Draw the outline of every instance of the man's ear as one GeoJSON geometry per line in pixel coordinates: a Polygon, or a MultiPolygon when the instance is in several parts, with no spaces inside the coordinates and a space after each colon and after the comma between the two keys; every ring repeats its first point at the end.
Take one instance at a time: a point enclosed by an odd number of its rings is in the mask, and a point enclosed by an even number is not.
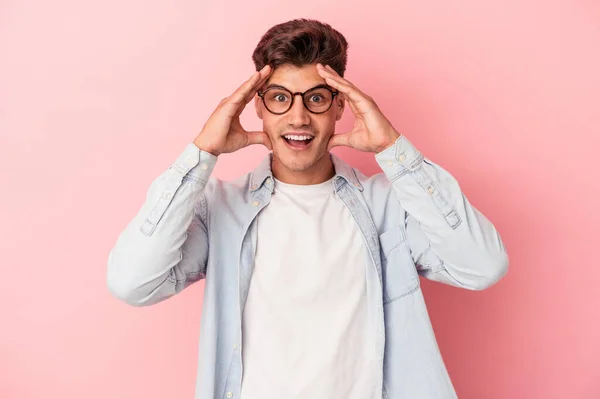
{"type": "Polygon", "coordinates": [[[261,120],[263,119],[263,115],[262,102],[261,98],[256,94],[254,98],[254,102],[255,108],[257,115],[261,120]]]}
{"type": "Polygon", "coordinates": [[[345,107],[345,100],[344,98],[340,96],[336,96],[336,102],[334,106],[336,107],[336,121],[338,121],[342,118],[345,107]]]}

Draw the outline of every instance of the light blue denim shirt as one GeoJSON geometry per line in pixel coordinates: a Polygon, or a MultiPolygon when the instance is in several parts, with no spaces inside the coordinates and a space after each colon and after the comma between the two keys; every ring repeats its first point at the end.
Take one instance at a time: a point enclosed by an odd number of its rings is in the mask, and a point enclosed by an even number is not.
{"type": "MultiPolygon", "coordinates": [[[[472,290],[482,290],[494,284],[507,273],[508,257],[500,237],[492,223],[469,203],[455,179],[445,170],[422,155],[404,135],[375,157],[383,172],[368,178],[331,153],[335,171],[333,190],[349,209],[362,233],[368,256],[365,260],[367,281],[368,335],[374,359],[380,365],[374,385],[383,398],[456,398],[455,392],[439,350],[420,287],[419,276],[447,284],[472,290]]],[[[218,159],[190,143],[174,163],[150,184],[145,203],[120,235],[108,258],[107,285],[112,294],[132,306],[151,305],[173,296],[200,279],[205,279],[196,394],[197,399],[220,398],[239,398],[242,378],[242,313],[250,284],[257,240],[257,215],[269,203],[274,187],[270,154],[254,171],[235,181],[225,182],[210,176],[218,159]]]]}

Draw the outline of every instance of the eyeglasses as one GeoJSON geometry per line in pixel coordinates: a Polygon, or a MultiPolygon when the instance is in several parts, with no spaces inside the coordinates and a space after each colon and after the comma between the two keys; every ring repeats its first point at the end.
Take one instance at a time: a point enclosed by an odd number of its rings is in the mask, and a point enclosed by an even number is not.
{"type": "Polygon", "coordinates": [[[289,111],[293,105],[296,95],[301,95],[304,106],[312,113],[317,114],[321,114],[327,112],[332,106],[334,98],[339,92],[333,90],[325,85],[318,85],[304,92],[297,92],[293,93],[282,86],[273,86],[262,92],[258,91],[258,96],[261,97],[266,109],[270,112],[277,115],[281,115],[289,111]]]}

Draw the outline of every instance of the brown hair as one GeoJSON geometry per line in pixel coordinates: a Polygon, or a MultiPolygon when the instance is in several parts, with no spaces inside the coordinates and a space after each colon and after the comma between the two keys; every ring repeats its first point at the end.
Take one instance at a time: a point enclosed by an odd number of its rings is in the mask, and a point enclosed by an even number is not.
{"type": "Polygon", "coordinates": [[[343,35],[329,25],[316,20],[304,19],[297,19],[276,25],[269,29],[262,37],[253,53],[252,58],[257,71],[261,69],[268,64],[274,69],[285,64],[289,64],[298,67],[310,64],[319,63],[330,66],[342,77],[346,69],[348,44],[343,35]]]}

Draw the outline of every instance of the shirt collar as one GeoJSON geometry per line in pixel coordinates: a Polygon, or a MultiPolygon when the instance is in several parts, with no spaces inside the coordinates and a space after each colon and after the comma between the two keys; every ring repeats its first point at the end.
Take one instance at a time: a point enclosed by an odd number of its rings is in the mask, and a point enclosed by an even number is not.
{"type": "MultiPolygon", "coordinates": [[[[336,155],[329,153],[335,170],[334,183],[335,190],[338,191],[342,186],[344,182],[348,183],[354,188],[363,192],[363,188],[359,181],[353,168],[336,155]]],[[[265,183],[272,193],[274,188],[274,184],[271,166],[273,154],[269,153],[261,162],[252,173],[250,180],[250,185],[249,190],[253,192],[260,189],[265,183]]]]}

